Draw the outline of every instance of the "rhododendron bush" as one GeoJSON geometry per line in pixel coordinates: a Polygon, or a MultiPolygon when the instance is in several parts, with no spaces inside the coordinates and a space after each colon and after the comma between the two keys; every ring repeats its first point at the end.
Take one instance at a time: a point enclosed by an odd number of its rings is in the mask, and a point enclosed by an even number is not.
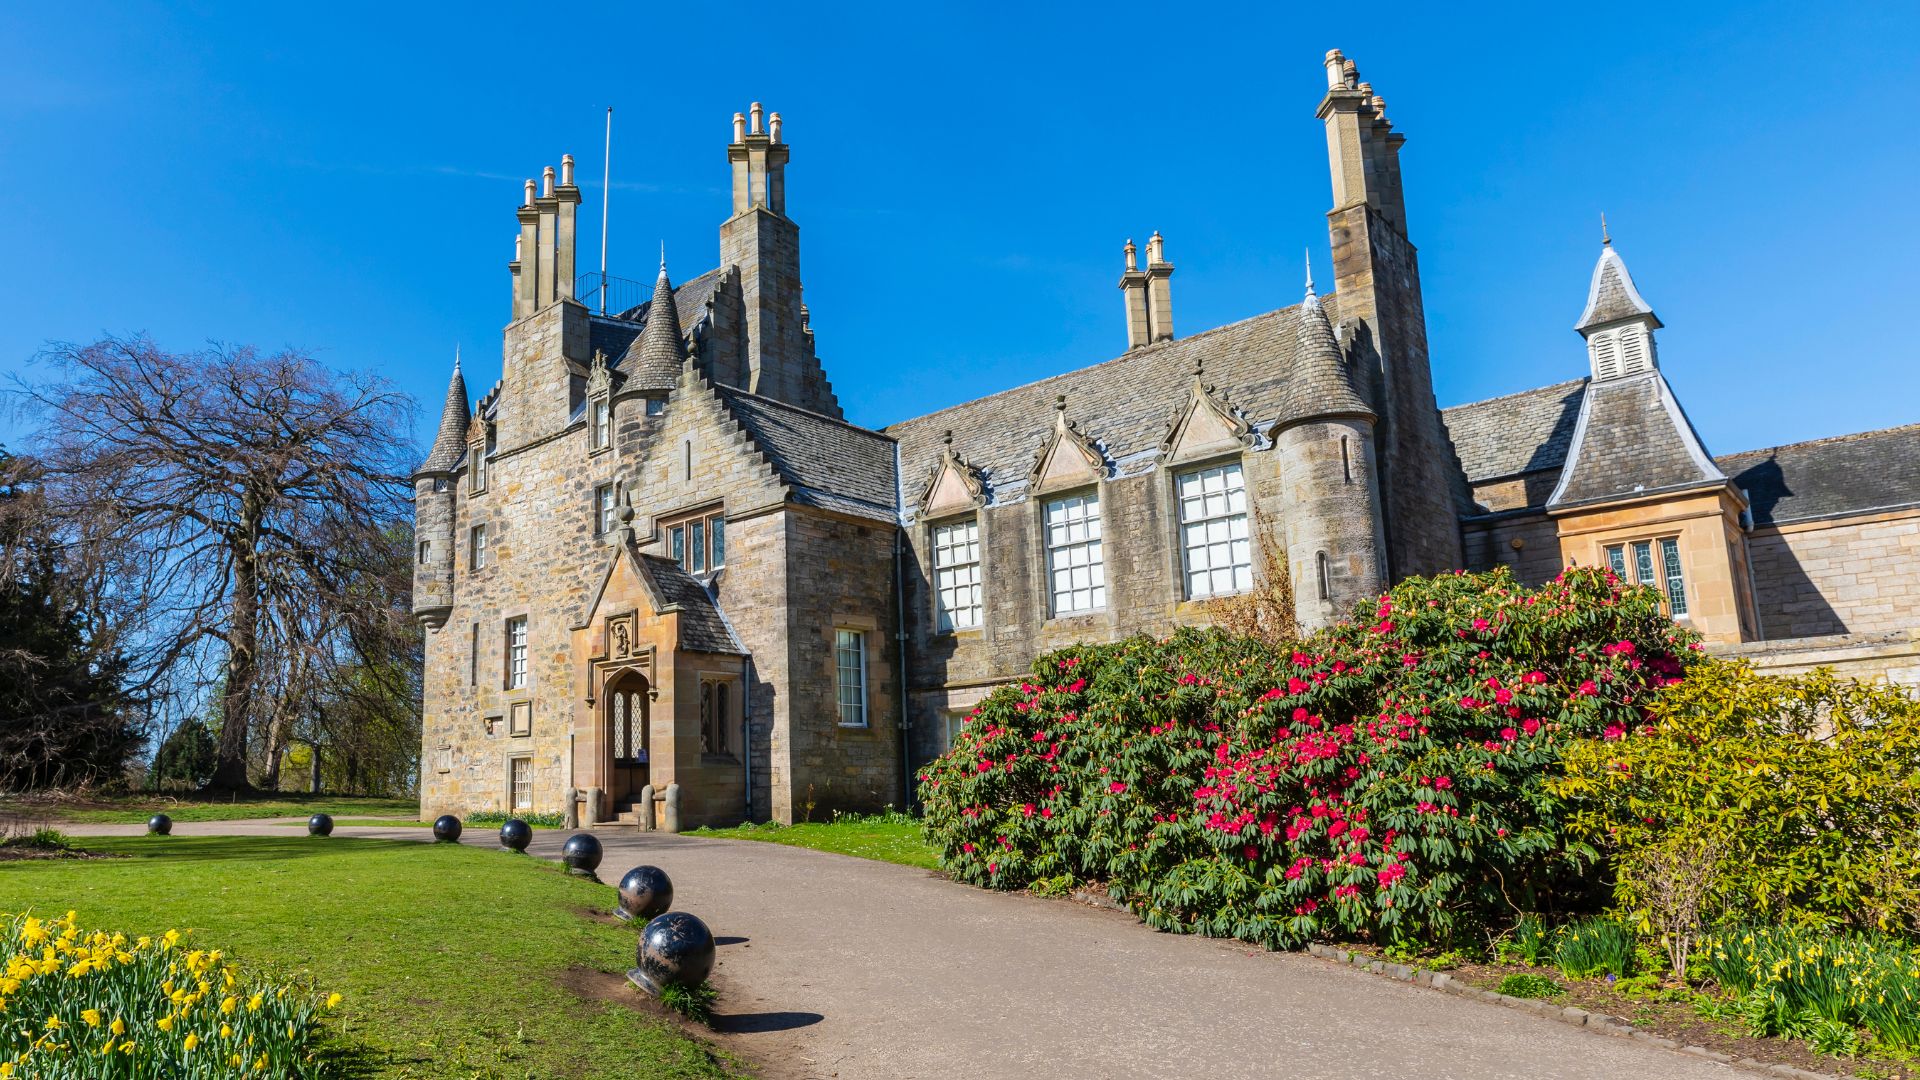
{"type": "Polygon", "coordinates": [[[1642,738],[1650,693],[1682,676],[1691,641],[1662,614],[1652,590],[1624,588],[1605,570],[1573,570],[1538,591],[1517,586],[1506,571],[1409,580],[1339,624],[1284,649],[1206,629],[1065,650],[1038,659],[1028,680],[996,690],[968,717],[954,746],[920,775],[928,836],[955,878],[992,888],[1020,888],[1042,879],[1099,880],[1153,926],[1290,947],[1319,936],[1363,934],[1386,940],[1444,940],[1497,914],[1551,907],[1554,892],[1586,887],[1571,873],[1595,854],[1563,833],[1558,802],[1546,789],[1570,741],[1642,738]]]}

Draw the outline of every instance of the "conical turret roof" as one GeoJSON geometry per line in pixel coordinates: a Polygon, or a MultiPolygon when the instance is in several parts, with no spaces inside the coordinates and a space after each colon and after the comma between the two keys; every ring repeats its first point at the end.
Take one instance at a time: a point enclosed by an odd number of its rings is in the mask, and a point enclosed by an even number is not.
{"type": "Polygon", "coordinates": [[[469,403],[467,390],[456,351],[456,359],[435,441],[429,454],[420,468],[420,473],[450,472],[457,466],[464,453],[469,421],[469,403]]]}
{"type": "Polygon", "coordinates": [[[1285,406],[1281,415],[1283,422],[1323,415],[1373,415],[1372,411],[1355,390],[1346,372],[1346,364],[1325,311],[1309,280],[1305,297],[1299,308],[1299,327],[1296,335],[1293,367],[1286,388],[1285,406]]]}
{"type": "Polygon", "coordinates": [[[626,390],[665,393],[677,384],[686,355],[683,336],[674,299],[674,290],[663,260],[647,312],[646,321],[641,334],[630,347],[621,369],[627,375],[626,390]]]}

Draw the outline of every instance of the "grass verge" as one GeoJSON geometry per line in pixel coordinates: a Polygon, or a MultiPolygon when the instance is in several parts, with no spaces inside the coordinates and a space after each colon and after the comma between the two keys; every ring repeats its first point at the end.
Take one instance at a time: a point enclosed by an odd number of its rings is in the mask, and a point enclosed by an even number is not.
{"type": "Polygon", "coordinates": [[[324,811],[338,819],[345,816],[418,819],[418,800],[408,799],[276,792],[242,797],[198,798],[190,794],[176,796],[143,794],[89,798],[83,801],[59,801],[0,798],[0,815],[77,823],[140,823],[156,812],[164,812],[177,822],[200,822],[302,816],[324,811]]]}
{"type": "Polygon", "coordinates": [[[331,1025],[333,1053],[343,1076],[397,1078],[526,1076],[703,1078],[747,1075],[744,1067],[661,1020],[614,1001],[584,999],[563,985],[576,972],[622,972],[633,963],[634,932],[582,918],[579,909],[605,909],[613,897],[609,887],[573,878],[542,862],[470,847],[337,838],[140,837],[85,840],[85,847],[131,858],[11,864],[0,878],[0,910],[56,914],[77,908],[85,926],[149,934],[191,927],[196,946],[223,949],[242,962],[312,979],[346,996],[331,1025]]]}
{"type": "Polygon", "coordinates": [[[865,816],[843,815],[828,823],[802,823],[784,826],[777,823],[749,824],[723,829],[704,828],[690,831],[689,835],[751,840],[803,847],[926,869],[936,869],[938,864],[934,851],[925,842],[919,821],[909,816],[896,813],[865,816]]]}

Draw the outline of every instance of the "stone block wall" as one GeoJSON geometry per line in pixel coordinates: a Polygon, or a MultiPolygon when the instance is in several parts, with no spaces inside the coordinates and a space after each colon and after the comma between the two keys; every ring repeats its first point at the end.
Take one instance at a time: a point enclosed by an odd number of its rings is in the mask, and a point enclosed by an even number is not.
{"type": "Polygon", "coordinates": [[[1920,509],[1762,527],[1748,537],[1763,637],[1768,640],[1834,634],[1869,634],[1898,631],[1920,625],[1920,531],[1920,509]]]}
{"type": "Polygon", "coordinates": [[[1463,522],[1463,538],[1466,568],[1478,571],[1490,570],[1499,565],[1510,566],[1518,582],[1536,587],[1556,576],[1564,568],[1556,523],[1542,512],[1492,516],[1463,522]]]}

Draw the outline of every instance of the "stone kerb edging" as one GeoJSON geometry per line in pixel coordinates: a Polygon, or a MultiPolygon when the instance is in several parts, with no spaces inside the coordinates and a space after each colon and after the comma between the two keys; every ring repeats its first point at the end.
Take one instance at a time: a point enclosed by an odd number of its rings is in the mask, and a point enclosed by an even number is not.
{"type": "Polygon", "coordinates": [[[1556,1005],[1546,1000],[1517,998],[1474,987],[1445,973],[1430,972],[1407,965],[1382,961],[1332,946],[1309,944],[1305,950],[1313,956],[1466,998],[1527,1010],[1573,1026],[1625,1037],[1724,1063],[1797,1080],[1835,1080],[1835,1074],[1812,1072],[1781,1064],[1767,1064],[1752,1058],[1739,1058],[1700,1046],[1686,1044],[1637,1029],[1624,1018],[1556,1005]]]}

